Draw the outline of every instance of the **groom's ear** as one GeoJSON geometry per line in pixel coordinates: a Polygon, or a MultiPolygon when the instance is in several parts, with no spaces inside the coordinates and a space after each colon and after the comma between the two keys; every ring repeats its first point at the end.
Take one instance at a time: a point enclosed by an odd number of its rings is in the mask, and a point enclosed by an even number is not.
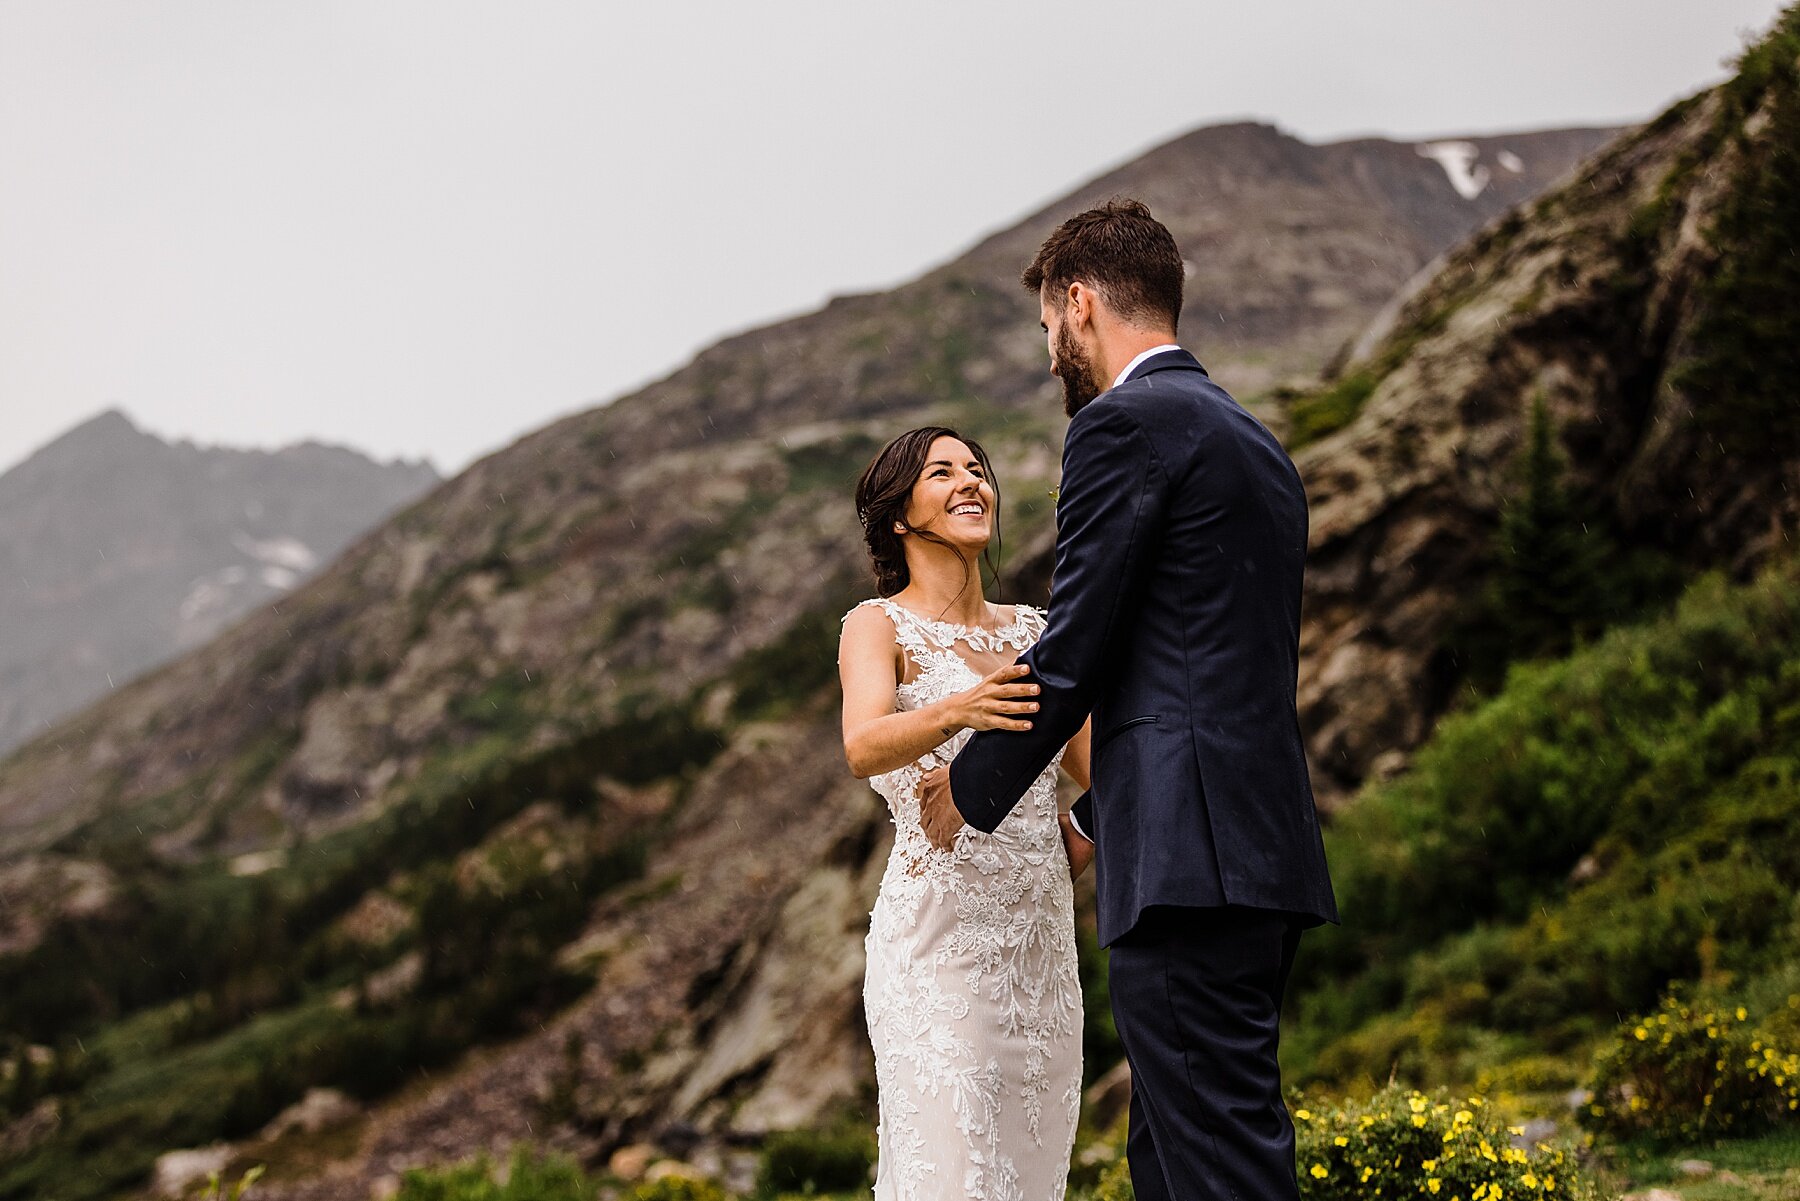
{"type": "Polygon", "coordinates": [[[1070,282],[1065,293],[1062,317],[1064,323],[1078,327],[1093,323],[1095,306],[1098,297],[1097,292],[1089,285],[1079,280],[1070,282]]]}

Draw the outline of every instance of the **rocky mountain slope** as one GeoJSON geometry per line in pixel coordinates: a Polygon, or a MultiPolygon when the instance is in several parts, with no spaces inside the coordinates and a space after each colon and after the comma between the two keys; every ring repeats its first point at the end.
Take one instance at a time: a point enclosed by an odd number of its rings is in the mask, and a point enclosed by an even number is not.
{"type": "Polygon", "coordinates": [[[1793,171],[1795,129],[1777,109],[1786,94],[1750,68],[1729,85],[1678,106],[1588,164],[1582,179],[1487,228],[1407,303],[1392,334],[1329,389],[1294,400],[1289,413],[1316,436],[1295,453],[1313,504],[1301,704],[1317,767],[1346,789],[1374,770],[1398,771],[1462,676],[1470,623],[1480,623],[1478,584],[1493,567],[1502,508],[1519,487],[1518,468],[1534,404],[1546,411],[1584,518],[1606,542],[1622,575],[1631,556],[1668,579],[1714,564],[1740,572],[1790,543],[1800,458],[1789,406],[1774,379],[1799,334],[1792,287],[1749,287],[1791,261],[1792,208],[1779,199],[1781,173],[1793,171]]]}
{"type": "MultiPolygon", "coordinates": [[[[1461,255],[1440,287],[1468,295],[1442,323],[1419,318],[1441,285],[1425,288],[1376,362],[1394,363],[1338,431],[1317,435],[1321,392],[1276,391],[1319,370],[1403,283],[1461,234],[1559,173],[1599,140],[1593,131],[1476,141],[1466,154],[1370,142],[1311,148],[1260,125],[1200,131],[1106,177],[913,284],[726,341],[643,393],[546,428],[478,464],[355,545],[315,581],[0,762],[0,987],[12,1026],[36,1043],[100,1029],[79,1107],[33,1101],[0,1168],[0,1197],[31,1196],[73,1162],[122,1184],[141,1177],[154,1150],[255,1132],[306,1084],[335,1083],[385,1099],[329,1158],[284,1134],[250,1146],[278,1163],[272,1196],[360,1197],[384,1174],[545,1132],[595,1157],[628,1139],[738,1136],[812,1122],[856,1097],[866,1077],[857,1010],[862,932],[887,820],[870,792],[844,773],[837,744],[833,658],[838,616],[869,589],[847,497],[856,473],[885,436],[928,420],[963,426],[993,451],[1005,489],[1009,596],[1043,590],[1061,420],[1018,267],[1057,218],[1092,198],[1129,191],[1167,219],[1196,268],[1183,334],[1227,383],[1284,426],[1297,414],[1315,440],[1300,458],[1318,506],[1304,686],[1324,788],[1337,792],[1422,735],[1448,690],[1414,689],[1360,711],[1370,693],[1428,678],[1458,598],[1477,580],[1523,404],[1518,380],[1475,355],[1483,289],[1514,279],[1510,248],[1538,239],[1601,271],[1645,181],[1616,164],[1663,161],[1686,145],[1683,119],[1626,143],[1510,235],[1495,229],[1461,255]],[[1484,190],[1442,164],[1492,155],[1484,190]],[[1462,499],[1454,463],[1487,483],[1462,499]]],[[[1502,303],[1508,320],[1558,322],[1591,304],[1580,268],[1502,303]]],[[[1603,344],[1566,368],[1603,383],[1617,369],[1603,344]]],[[[1737,526],[1717,523],[1704,558],[1744,550],[1737,526]]],[[[1653,489],[1641,498],[1648,519],[1673,502],[1653,489]]],[[[1591,479],[1609,465],[1573,439],[1591,479]]]]}
{"type": "Polygon", "coordinates": [[[75,427],[0,476],[0,754],[141,672],[208,641],[225,625],[301,584],[360,534],[439,482],[428,464],[379,464],[347,449],[307,443],[267,453],[169,443],[135,428],[124,414],[112,409],[75,427]]]}

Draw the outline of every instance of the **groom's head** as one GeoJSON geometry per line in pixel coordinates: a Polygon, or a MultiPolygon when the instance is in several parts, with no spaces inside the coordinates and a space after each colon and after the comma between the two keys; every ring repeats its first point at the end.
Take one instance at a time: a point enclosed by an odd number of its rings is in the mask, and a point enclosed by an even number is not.
{"type": "Polygon", "coordinates": [[[1026,289],[1038,295],[1051,356],[1051,370],[1063,383],[1065,411],[1071,416],[1100,393],[1141,348],[1174,339],[1183,298],[1184,266],[1172,235],[1141,202],[1117,200],[1073,216],[1048,237],[1021,278],[1026,289]]]}

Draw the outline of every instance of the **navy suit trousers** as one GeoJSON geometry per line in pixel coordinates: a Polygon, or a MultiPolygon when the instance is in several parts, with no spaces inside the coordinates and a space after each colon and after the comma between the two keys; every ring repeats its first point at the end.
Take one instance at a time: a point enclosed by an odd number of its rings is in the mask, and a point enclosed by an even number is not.
{"type": "Polygon", "coordinates": [[[1127,1155],[1137,1201],[1297,1201],[1294,1131],[1282,1097],[1277,1056],[1279,1010],[1302,929],[1300,920],[1282,912],[1232,906],[1209,908],[1155,906],[1110,948],[1110,994],[1116,1025],[1133,1072],[1127,1155]]]}

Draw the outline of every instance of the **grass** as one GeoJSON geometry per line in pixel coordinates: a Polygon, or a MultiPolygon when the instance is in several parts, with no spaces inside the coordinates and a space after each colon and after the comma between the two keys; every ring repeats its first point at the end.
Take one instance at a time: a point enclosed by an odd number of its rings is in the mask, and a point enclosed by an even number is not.
{"type": "Polygon", "coordinates": [[[1424,341],[1445,329],[1454,313],[1475,293],[1472,281],[1464,280],[1455,294],[1390,334],[1375,357],[1317,391],[1300,395],[1277,393],[1287,406],[1288,428],[1285,447],[1291,453],[1351,425],[1382,382],[1397,370],[1424,341]]]}
{"type": "MultiPolygon", "coordinates": [[[[162,1150],[209,1143],[227,1128],[234,1101],[253,1085],[260,1063],[345,1024],[350,1018],[317,1000],[289,1010],[263,1015],[207,1043],[181,1047],[157,1046],[153,1022],[144,1031],[152,1048],[148,1054],[126,1058],[75,1096],[64,1124],[51,1141],[28,1159],[0,1167],[0,1198],[54,1197],[71,1199],[102,1198],[143,1181],[162,1150]]],[[[124,1037],[100,1041],[110,1054],[119,1055],[128,1044],[124,1037]]]]}
{"type": "Polygon", "coordinates": [[[1676,1192],[1686,1201],[1791,1201],[1800,1195],[1800,1130],[1790,1130],[1751,1139],[1714,1141],[1671,1148],[1640,1144],[1607,1146],[1601,1157],[1602,1177],[1619,1192],[1661,1187],[1676,1192]],[[1698,1160],[1712,1165],[1715,1174],[1706,1178],[1693,1178],[1681,1172],[1677,1165],[1686,1160],[1698,1160]],[[1738,1182],[1717,1178],[1725,1172],[1739,1178],[1738,1182]]]}

